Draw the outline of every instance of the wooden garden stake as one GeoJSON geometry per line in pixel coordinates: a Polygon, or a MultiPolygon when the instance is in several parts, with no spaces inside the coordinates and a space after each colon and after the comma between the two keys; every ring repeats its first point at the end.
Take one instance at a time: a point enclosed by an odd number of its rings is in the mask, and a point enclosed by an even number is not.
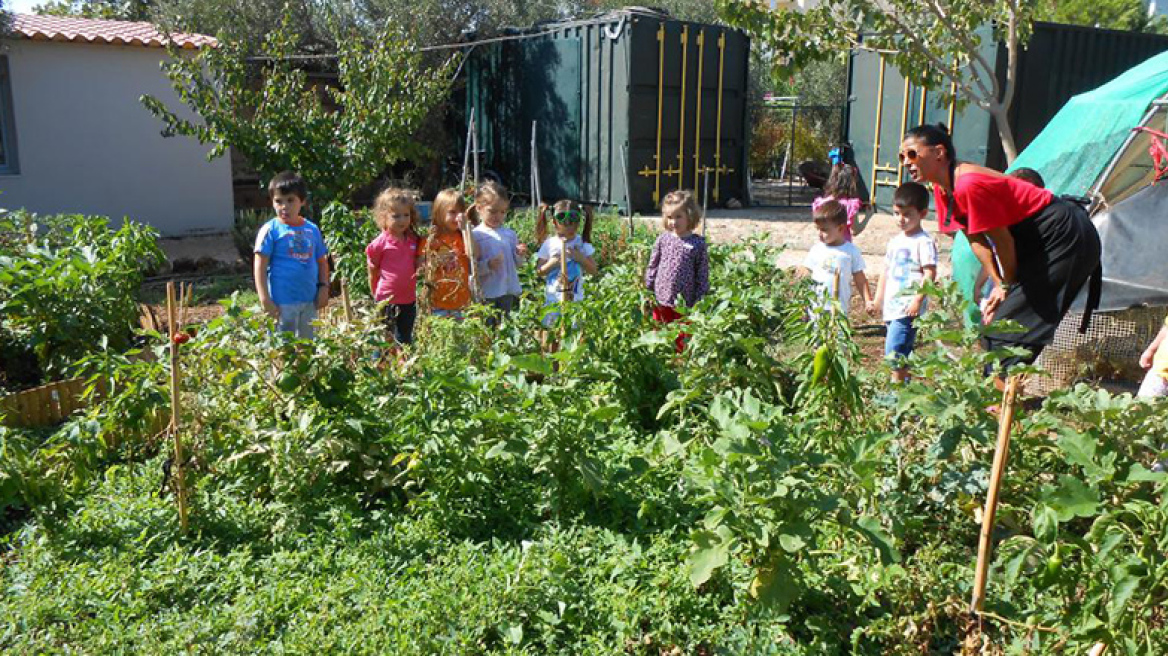
{"type": "Polygon", "coordinates": [[[992,536],[1001,483],[1006,467],[1010,437],[1020,379],[1020,375],[1013,375],[1008,378],[1000,410],[997,442],[984,511],[979,543],[979,549],[971,607],[971,612],[977,614],[982,611],[992,548],[992,536]]]}
{"type": "Polygon", "coordinates": [[[346,322],[350,324],[353,322],[353,314],[346,282],[343,277],[341,280],[341,298],[345,316],[346,322]]]}
{"type": "Polygon", "coordinates": [[[168,323],[171,330],[170,341],[170,353],[171,375],[170,385],[172,414],[169,428],[173,441],[173,455],[172,468],[175,484],[175,491],[179,513],[181,530],[185,533],[188,528],[188,514],[184,470],[185,459],[181,436],[179,431],[180,411],[180,390],[179,343],[173,337],[179,333],[175,285],[173,281],[167,283],[167,299],[168,323]]]}
{"type": "Polygon", "coordinates": [[[1088,656],[1102,656],[1107,650],[1107,643],[1096,643],[1091,649],[1088,653],[1088,656]]]}

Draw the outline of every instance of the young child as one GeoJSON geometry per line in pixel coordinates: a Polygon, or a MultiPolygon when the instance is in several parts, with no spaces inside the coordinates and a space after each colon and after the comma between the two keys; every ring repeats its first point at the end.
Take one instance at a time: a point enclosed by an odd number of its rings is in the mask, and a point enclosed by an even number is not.
{"type": "Polygon", "coordinates": [[[824,307],[828,298],[838,299],[842,311],[846,314],[849,308],[853,287],[859,290],[865,304],[871,300],[867,279],[864,273],[865,266],[862,254],[856,246],[844,238],[847,222],[846,209],[838,202],[831,200],[821,204],[813,212],[813,219],[817,229],[819,240],[810,250],[803,263],[800,273],[811,276],[825,298],[824,307]]]}
{"type": "MultiPolygon", "coordinates": [[[[578,301],[584,298],[583,274],[596,275],[598,268],[593,258],[595,250],[590,242],[591,230],[591,213],[587,212],[578,204],[569,200],[561,200],[555,204],[551,211],[556,235],[548,237],[547,208],[542,209],[537,221],[537,240],[542,241],[537,256],[537,274],[546,279],[545,288],[545,306],[559,303],[565,300],[578,301]],[[579,234],[580,223],[584,221],[583,234],[579,234]],[[566,280],[561,274],[566,271],[566,280]]],[[[544,325],[550,327],[557,320],[559,312],[551,312],[544,317],[544,325]]]]}
{"type": "Polygon", "coordinates": [[[848,242],[852,242],[854,234],[859,234],[867,223],[857,225],[856,218],[865,204],[864,200],[860,198],[858,172],[854,167],[841,161],[834,163],[827,182],[824,187],[824,195],[815,199],[812,204],[813,213],[826,202],[836,201],[846,210],[847,220],[844,232],[844,239],[848,242]]]}
{"type": "Polygon", "coordinates": [[[470,257],[474,255],[474,244],[466,244],[463,237],[467,208],[460,194],[456,189],[451,188],[442,191],[436,196],[431,209],[432,226],[430,235],[421,242],[422,253],[426,260],[426,284],[430,287],[432,315],[462,319],[464,309],[471,303],[470,270],[470,257]]]}
{"type": "Polygon", "coordinates": [[[904,361],[911,353],[914,347],[916,334],[915,319],[924,312],[927,300],[925,294],[913,291],[923,282],[936,280],[938,256],[936,244],[930,235],[922,229],[921,222],[928,214],[929,194],[925,187],[915,182],[908,182],[895,189],[893,200],[893,213],[901,233],[892,238],[887,245],[884,272],[878,285],[875,299],[868,304],[867,309],[870,315],[881,309],[886,327],[885,356],[893,361],[893,381],[899,383],[908,379],[909,373],[904,361]]]}
{"type": "Polygon", "coordinates": [[[1166,317],[1163,326],[1154,339],[1141,356],[1139,362],[1141,367],[1148,370],[1138,392],[1138,396],[1144,398],[1151,398],[1168,397],[1168,342],[1168,317],[1166,317]]]}
{"type": "Polygon", "coordinates": [[[375,302],[384,303],[384,318],[388,329],[392,330],[396,342],[400,344],[412,344],[416,310],[417,270],[424,260],[417,231],[418,213],[413,196],[403,189],[389,188],[381,192],[375,200],[373,211],[375,223],[382,232],[366,248],[369,283],[375,302]]]}
{"type": "MultiPolygon", "coordinates": [[[[656,306],[653,311],[653,318],[660,323],[668,324],[682,317],[675,308],[679,298],[688,306],[692,306],[709,292],[709,261],[706,241],[694,232],[700,220],[700,210],[692,193],[679,190],[665,195],[661,206],[663,231],[654,244],[645,276],[646,287],[655,294],[656,306]]],[[[675,345],[678,353],[683,351],[688,335],[682,331],[677,338],[675,345]]]]}
{"type": "Polygon", "coordinates": [[[496,183],[488,182],[480,187],[475,196],[475,209],[481,222],[472,233],[479,255],[477,259],[480,286],[485,302],[505,315],[517,307],[522,289],[518,274],[518,264],[527,257],[527,246],[519,242],[515,232],[504,225],[509,205],[506,190],[496,183]]]}
{"type": "MultiPolygon", "coordinates": [[[[1137,396],[1143,398],[1154,399],[1168,397],[1168,317],[1166,317],[1162,328],[1141,356],[1139,362],[1140,366],[1148,370],[1140,387],[1137,396]]],[[[1154,462],[1149,469],[1154,472],[1168,472],[1168,458],[1154,462]]],[[[1162,445],[1161,450],[1168,448],[1168,446],[1162,445]]]]}
{"type": "Polygon", "coordinates": [[[259,229],[254,248],[255,256],[253,270],[256,290],[265,312],[274,318],[280,331],[291,332],[299,339],[312,339],[314,335],[313,323],[318,311],[326,307],[329,299],[329,277],[328,252],[319,228],[300,214],[308,198],[305,181],[295,172],[285,171],[274,177],[269,184],[269,193],[276,216],[259,229]]]}

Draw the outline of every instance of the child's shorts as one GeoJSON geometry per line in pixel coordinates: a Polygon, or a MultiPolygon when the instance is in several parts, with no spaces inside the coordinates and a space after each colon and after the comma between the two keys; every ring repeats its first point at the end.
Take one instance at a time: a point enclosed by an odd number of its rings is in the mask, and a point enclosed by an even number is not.
{"type": "Polygon", "coordinates": [[[1161,375],[1155,372],[1149,371],[1146,375],[1139,389],[1137,396],[1143,398],[1156,398],[1168,396],[1168,381],[1161,375]]]}
{"type": "Polygon", "coordinates": [[[314,336],[314,328],[312,323],[316,318],[317,313],[314,302],[278,305],[279,315],[277,322],[277,329],[284,332],[291,332],[299,339],[313,340],[314,336]]]}
{"type": "Polygon", "coordinates": [[[913,317],[903,317],[886,323],[885,358],[898,361],[908,357],[912,352],[915,344],[916,330],[913,317]]]}

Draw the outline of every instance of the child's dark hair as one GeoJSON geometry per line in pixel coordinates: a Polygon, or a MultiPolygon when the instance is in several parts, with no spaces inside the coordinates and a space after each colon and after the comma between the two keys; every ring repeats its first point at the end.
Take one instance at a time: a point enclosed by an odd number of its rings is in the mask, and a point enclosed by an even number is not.
{"type": "Polygon", "coordinates": [[[824,195],[838,199],[860,198],[858,172],[854,166],[842,162],[833,166],[829,177],[823,188],[824,195]]]}
{"type": "Polygon", "coordinates": [[[551,213],[553,222],[556,215],[576,213],[582,214],[583,226],[579,233],[585,243],[591,243],[591,235],[593,219],[593,211],[591,206],[581,204],[571,200],[561,200],[551,207],[541,204],[536,226],[536,241],[541,244],[546,240],[549,234],[548,227],[548,214],[551,213]]]}
{"type": "Polygon", "coordinates": [[[1009,176],[1023,180],[1041,189],[1045,189],[1045,181],[1039,172],[1031,168],[1023,167],[1009,172],[1009,176]]]}
{"type": "Polygon", "coordinates": [[[929,206],[929,198],[927,189],[922,185],[918,183],[910,181],[902,184],[895,190],[893,198],[893,206],[900,208],[910,207],[922,212],[927,211],[929,206]]]}
{"type": "Polygon", "coordinates": [[[271,179],[268,186],[269,196],[275,196],[277,193],[285,195],[294,194],[302,201],[307,201],[307,187],[305,181],[298,173],[289,170],[281,172],[271,179]]]}
{"type": "Polygon", "coordinates": [[[817,223],[824,222],[842,226],[847,224],[847,212],[842,204],[834,200],[828,200],[817,207],[813,212],[813,221],[817,223]]]}

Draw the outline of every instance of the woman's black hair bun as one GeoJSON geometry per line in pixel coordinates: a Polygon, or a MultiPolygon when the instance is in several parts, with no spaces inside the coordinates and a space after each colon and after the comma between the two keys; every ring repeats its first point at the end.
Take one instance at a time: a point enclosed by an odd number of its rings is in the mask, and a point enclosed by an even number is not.
{"type": "Polygon", "coordinates": [[[946,135],[950,134],[948,127],[945,123],[939,122],[934,126],[946,135]]]}

